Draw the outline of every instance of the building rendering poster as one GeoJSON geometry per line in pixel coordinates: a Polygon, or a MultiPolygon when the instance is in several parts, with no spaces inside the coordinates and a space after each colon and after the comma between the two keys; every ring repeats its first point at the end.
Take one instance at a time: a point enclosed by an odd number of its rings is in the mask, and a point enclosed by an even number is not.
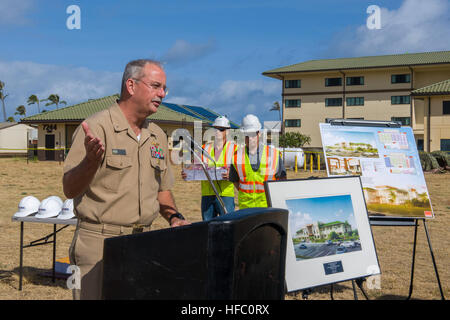
{"type": "Polygon", "coordinates": [[[359,232],[357,227],[350,195],[338,195],[334,196],[293,199],[285,200],[290,213],[289,223],[289,227],[292,232],[292,240],[297,261],[319,257],[339,254],[343,254],[361,250],[361,246],[359,236],[359,232]]]}
{"type": "Polygon", "coordinates": [[[412,130],[410,127],[391,128],[380,127],[348,126],[333,125],[320,123],[320,129],[328,176],[342,176],[355,175],[360,176],[367,208],[370,215],[382,217],[411,218],[430,218],[434,217],[429,195],[420,161],[412,130]]]}
{"type": "Polygon", "coordinates": [[[290,292],[373,275],[380,273],[379,266],[359,176],[340,177],[266,182],[266,195],[270,207],[283,208],[289,210],[288,235],[286,258],[286,288],[290,292]]]}

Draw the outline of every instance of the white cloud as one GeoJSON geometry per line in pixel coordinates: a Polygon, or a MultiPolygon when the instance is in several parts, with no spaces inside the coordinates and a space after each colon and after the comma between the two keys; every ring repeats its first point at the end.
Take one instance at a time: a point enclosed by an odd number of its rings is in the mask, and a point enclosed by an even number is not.
{"type": "Polygon", "coordinates": [[[290,226],[292,231],[295,232],[304,227],[308,224],[312,224],[314,222],[310,214],[308,213],[297,212],[293,213],[291,211],[290,216],[290,226]]]}
{"type": "MultiPolygon", "coordinates": [[[[117,93],[120,91],[121,72],[111,72],[95,71],[82,67],[72,67],[42,64],[26,61],[0,61],[0,68],[1,80],[6,83],[5,90],[9,95],[5,101],[8,116],[13,116],[17,106],[24,104],[27,108],[27,116],[37,112],[37,108],[32,106],[27,106],[26,102],[29,95],[36,94],[40,100],[46,98],[53,93],[59,95],[61,100],[65,100],[69,105],[117,93]]],[[[45,108],[48,110],[55,106],[45,108]]],[[[42,104],[41,109],[46,107],[42,104]]]]}
{"type": "Polygon", "coordinates": [[[24,24],[28,22],[27,14],[30,12],[34,5],[34,0],[19,0],[21,1],[13,0],[0,0],[0,25],[8,24],[12,24],[17,25],[24,24]]]}
{"type": "MultiPolygon", "coordinates": [[[[278,113],[269,111],[274,101],[280,100],[281,88],[281,82],[266,80],[226,80],[214,88],[209,89],[205,86],[198,86],[196,90],[186,91],[182,84],[186,83],[193,88],[192,83],[188,79],[178,82],[175,80],[174,87],[171,86],[170,96],[166,99],[168,102],[203,106],[212,109],[217,112],[228,117],[239,124],[245,114],[252,113],[258,116],[261,122],[265,120],[278,120],[278,113]],[[176,94],[180,91],[180,95],[176,94]]],[[[170,75],[168,76],[170,82],[170,75]]]]}
{"type": "Polygon", "coordinates": [[[206,43],[202,43],[198,44],[190,43],[184,40],[180,39],[175,41],[174,45],[160,58],[161,61],[170,65],[183,65],[190,62],[201,58],[207,55],[215,50],[215,41],[211,39],[206,43]]]}
{"type": "Polygon", "coordinates": [[[341,217],[343,214],[344,213],[342,209],[338,210],[337,213],[336,211],[334,215],[337,217],[341,217]]]}
{"type": "MultiPolygon", "coordinates": [[[[47,98],[49,94],[56,93],[69,105],[117,93],[120,91],[121,72],[113,72],[95,71],[84,67],[62,66],[38,63],[27,61],[0,61],[0,80],[6,83],[5,91],[10,94],[5,101],[7,108],[7,116],[13,116],[17,106],[24,104],[27,108],[27,115],[31,115],[37,112],[37,108],[33,106],[26,106],[28,95],[35,94],[41,99],[47,98]]],[[[279,81],[264,80],[227,80],[214,87],[210,88],[211,84],[205,83],[198,79],[180,78],[168,72],[168,83],[171,91],[165,102],[202,106],[209,108],[221,114],[226,115],[235,122],[240,123],[244,114],[253,113],[259,117],[261,121],[278,119],[278,113],[269,111],[274,101],[280,100],[281,85],[279,81]]]]}
{"type": "Polygon", "coordinates": [[[259,93],[263,95],[271,95],[269,94],[279,93],[280,89],[280,84],[272,82],[268,83],[268,81],[260,81],[256,80],[242,81],[226,80],[221,84],[219,88],[219,92],[223,97],[225,99],[239,99],[244,97],[249,94],[259,93]]]}
{"type": "Polygon", "coordinates": [[[357,226],[355,217],[353,213],[351,213],[348,217],[347,222],[351,225],[352,229],[353,230],[357,229],[357,226]]]}
{"type": "Polygon", "coordinates": [[[347,141],[342,137],[340,136],[337,136],[334,134],[328,131],[325,131],[323,134],[323,143],[324,143],[328,146],[332,146],[337,143],[342,143],[347,141]]]}
{"type": "Polygon", "coordinates": [[[377,29],[369,30],[365,23],[355,29],[347,29],[335,35],[327,52],[327,56],[361,56],[387,54],[422,52],[448,50],[450,46],[450,6],[448,1],[444,0],[430,0],[426,1],[416,0],[405,0],[398,9],[390,10],[385,8],[381,8],[381,29],[377,29]]]}

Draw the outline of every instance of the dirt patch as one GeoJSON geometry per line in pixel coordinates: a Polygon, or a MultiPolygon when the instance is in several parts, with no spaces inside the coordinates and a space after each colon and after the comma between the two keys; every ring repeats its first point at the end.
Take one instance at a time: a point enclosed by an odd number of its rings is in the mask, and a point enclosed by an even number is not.
{"type": "MultiPolygon", "coordinates": [[[[62,190],[62,165],[57,162],[30,162],[20,159],[0,159],[0,206],[0,299],[71,299],[72,295],[64,280],[58,280],[54,283],[49,279],[40,275],[52,267],[52,245],[47,245],[24,249],[24,267],[23,290],[18,292],[19,277],[18,273],[19,257],[19,223],[11,221],[11,216],[16,212],[19,201],[26,195],[32,195],[41,200],[51,195],[56,195],[65,200],[62,190]]],[[[407,298],[408,293],[411,267],[413,236],[413,227],[372,227],[377,251],[382,273],[380,290],[370,290],[364,285],[369,298],[390,300],[407,298]]],[[[450,173],[444,174],[425,174],[426,180],[436,218],[428,221],[429,231],[441,281],[447,299],[450,295],[449,278],[450,280],[449,257],[450,241],[448,235],[450,224],[450,192],[449,183],[450,173]]],[[[420,222],[418,234],[413,299],[440,299],[439,292],[423,226],[420,222]]],[[[179,175],[180,168],[175,166],[176,184],[173,191],[178,209],[192,222],[201,221],[200,203],[201,195],[199,182],[184,182],[179,175]]],[[[51,233],[53,229],[52,225],[33,223],[26,223],[24,242],[27,243],[51,233]]],[[[68,256],[68,251],[75,227],[71,226],[58,233],[56,257],[61,258],[68,256]]],[[[346,281],[333,286],[334,299],[353,299],[352,282],[346,281]]],[[[297,173],[288,170],[288,179],[298,179],[312,176],[325,177],[325,171],[305,172],[301,170],[297,173]]],[[[330,299],[330,285],[314,289],[308,299],[330,299]]],[[[161,216],[153,224],[153,229],[168,228],[167,222],[161,216]]],[[[292,300],[302,299],[301,293],[288,293],[285,299],[292,300]]],[[[359,298],[363,299],[362,294],[358,291],[359,298]]]]}

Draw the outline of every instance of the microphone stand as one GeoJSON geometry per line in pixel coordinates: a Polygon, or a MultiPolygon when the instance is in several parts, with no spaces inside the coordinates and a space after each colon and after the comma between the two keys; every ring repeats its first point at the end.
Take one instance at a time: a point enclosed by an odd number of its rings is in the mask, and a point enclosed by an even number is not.
{"type": "MultiPolygon", "coordinates": [[[[201,164],[203,170],[215,194],[225,214],[227,214],[228,213],[225,207],[225,205],[218,192],[206,168],[205,164],[200,157],[196,152],[195,149],[188,148],[192,150],[192,152],[196,158],[201,164]]],[[[205,152],[206,154],[206,152],[202,147],[203,152],[205,152]]]]}

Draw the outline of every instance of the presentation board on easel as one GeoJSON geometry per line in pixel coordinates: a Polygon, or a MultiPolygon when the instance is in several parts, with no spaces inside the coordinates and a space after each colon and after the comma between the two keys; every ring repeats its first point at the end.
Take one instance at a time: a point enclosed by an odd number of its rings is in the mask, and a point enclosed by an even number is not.
{"type": "Polygon", "coordinates": [[[291,292],[379,274],[380,270],[363,195],[360,178],[355,176],[346,177],[265,181],[266,194],[269,207],[283,208],[289,211],[288,239],[286,253],[286,290],[291,292]]]}
{"type": "Polygon", "coordinates": [[[389,126],[378,126],[369,122],[360,121],[352,124],[348,122],[338,123],[319,123],[328,177],[354,175],[360,175],[367,209],[371,217],[396,219],[409,218],[433,218],[434,215],[413,133],[411,127],[389,126]]]}
{"type": "Polygon", "coordinates": [[[445,299],[427,227],[426,220],[434,218],[434,214],[419,157],[413,133],[411,127],[402,127],[397,122],[383,121],[335,119],[325,123],[319,124],[328,176],[359,175],[370,220],[371,225],[385,226],[414,226],[414,237],[410,286],[407,300],[411,298],[413,288],[414,266],[417,238],[418,221],[422,219],[441,297],[444,301],[445,299]]]}

